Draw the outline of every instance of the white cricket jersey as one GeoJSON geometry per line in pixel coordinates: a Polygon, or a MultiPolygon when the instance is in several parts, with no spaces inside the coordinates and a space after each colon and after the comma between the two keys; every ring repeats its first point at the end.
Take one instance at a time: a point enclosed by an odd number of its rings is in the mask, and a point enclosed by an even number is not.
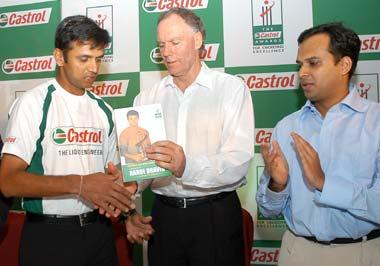
{"type": "MultiPolygon", "coordinates": [[[[27,162],[29,166],[26,171],[41,175],[63,175],[72,174],[85,175],[97,172],[103,172],[107,162],[120,163],[116,148],[116,136],[112,108],[100,98],[89,91],[81,96],[73,95],[62,88],[54,79],[24,93],[14,104],[11,110],[3,151],[1,152],[15,155],[27,162]]],[[[79,199],[74,195],[68,195],[59,197],[29,198],[23,199],[23,208],[28,211],[49,214],[75,215],[90,211],[94,208],[90,205],[79,199]]]]}

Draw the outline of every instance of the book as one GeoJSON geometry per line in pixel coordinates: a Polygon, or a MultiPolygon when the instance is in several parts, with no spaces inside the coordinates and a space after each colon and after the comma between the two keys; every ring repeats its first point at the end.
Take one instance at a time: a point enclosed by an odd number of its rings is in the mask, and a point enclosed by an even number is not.
{"type": "Polygon", "coordinates": [[[169,176],[173,174],[168,170],[157,166],[154,160],[150,160],[146,157],[145,148],[149,146],[156,141],[161,140],[166,140],[166,135],[161,104],[153,104],[134,107],[122,108],[114,110],[120,158],[124,182],[136,181],[141,180],[169,176]]]}

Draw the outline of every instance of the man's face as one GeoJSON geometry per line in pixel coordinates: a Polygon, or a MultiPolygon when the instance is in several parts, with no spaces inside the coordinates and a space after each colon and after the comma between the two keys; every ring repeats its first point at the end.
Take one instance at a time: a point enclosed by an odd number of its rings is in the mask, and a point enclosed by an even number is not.
{"type": "Polygon", "coordinates": [[[136,126],[134,127],[138,126],[139,117],[136,115],[131,115],[127,117],[129,125],[132,126],[136,126]]]}
{"type": "Polygon", "coordinates": [[[64,88],[70,91],[83,90],[83,89],[91,87],[97,76],[102,58],[104,54],[104,46],[92,48],[92,43],[88,42],[82,44],[78,42],[73,42],[71,49],[67,50],[66,56],[66,60],[64,60],[63,55],[63,51],[56,49],[56,56],[57,64],[61,67],[60,72],[61,70],[60,76],[63,80],[64,88]]]}
{"type": "Polygon", "coordinates": [[[194,32],[194,29],[189,26],[180,16],[173,14],[161,21],[157,28],[157,39],[161,54],[168,71],[174,78],[192,76],[195,67],[195,63],[199,58],[199,54],[198,50],[202,43],[202,36],[200,32],[194,32]]]}
{"type": "Polygon", "coordinates": [[[326,34],[318,34],[308,38],[301,43],[298,50],[297,61],[300,68],[299,73],[301,85],[304,91],[305,97],[317,104],[323,104],[335,101],[339,94],[338,89],[341,89],[344,83],[344,79],[342,75],[341,61],[336,62],[333,54],[329,52],[330,37],[326,34]]]}

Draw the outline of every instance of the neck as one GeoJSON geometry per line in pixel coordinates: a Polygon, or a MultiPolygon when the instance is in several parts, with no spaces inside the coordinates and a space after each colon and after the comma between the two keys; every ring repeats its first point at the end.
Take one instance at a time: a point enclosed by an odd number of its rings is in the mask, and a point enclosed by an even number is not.
{"type": "Polygon", "coordinates": [[[325,117],[330,108],[339,103],[349,94],[349,90],[348,86],[340,91],[342,92],[338,94],[337,93],[335,97],[322,102],[315,102],[314,104],[316,108],[320,113],[323,118],[325,117]]]}
{"type": "Polygon", "coordinates": [[[70,84],[66,79],[61,76],[63,75],[59,73],[62,71],[59,71],[57,77],[56,75],[56,79],[59,84],[63,89],[72,94],[78,96],[82,96],[85,92],[85,88],[78,88],[70,84]]]}
{"type": "Polygon", "coordinates": [[[176,86],[183,92],[194,82],[198,75],[201,69],[202,65],[200,60],[197,60],[192,67],[192,68],[187,75],[180,76],[174,77],[173,75],[173,81],[176,86]]]}

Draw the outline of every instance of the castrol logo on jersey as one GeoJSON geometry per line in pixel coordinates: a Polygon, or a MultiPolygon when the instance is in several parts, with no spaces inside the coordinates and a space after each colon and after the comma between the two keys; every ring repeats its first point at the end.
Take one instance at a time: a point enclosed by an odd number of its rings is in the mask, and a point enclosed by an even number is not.
{"type": "Polygon", "coordinates": [[[174,7],[180,7],[188,9],[203,9],[207,8],[208,4],[208,0],[144,0],[142,4],[143,9],[147,12],[150,13],[154,13],[163,12],[168,10],[174,7]]]}
{"type": "Polygon", "coordinates": [[[39,57],[17,58],[9,59],[5,59],[2,64],[2,69],[5,74],[13,74],[28,73],[41,72],[54,71],[55,69],[56,63],[52,56],[43,56],[39,57]]]}
{"type": "Polygon", "coordinates": [[[125,96],[127,92],[129,81],[130,80],[113,80],[109,81],[100,81],[94,82],[93,86],[89,89],[92,92],[100,97],[118,97],[125,96]]]}
{"type": "Polygon", "coordinates": [[[0,14],[0,28],[17,27],[22,26],[26,26],[44,24],[49,23],[52,8],[42,8],[44,9],[24,10],[25,11],[9,12],[0,14]]]}
{"type": "Polygon", "coordinates": [[[102,129],[94,128],[90,128],[68,127],[57,127],[52,130],[51,137],[53,142],[57,145],[102,145],[103,141],[103,136],[102,129]]]}
{"type": "Polygon", "coordinates": [[[277,73],[265,73],[243,74],[236,75],[241,78],[245,82],[247,86],[250,90],[260,90],[264,91],[275,90],[294,90],[299,88],[299,78],[297,72],[281,72],[277,73]]]}

